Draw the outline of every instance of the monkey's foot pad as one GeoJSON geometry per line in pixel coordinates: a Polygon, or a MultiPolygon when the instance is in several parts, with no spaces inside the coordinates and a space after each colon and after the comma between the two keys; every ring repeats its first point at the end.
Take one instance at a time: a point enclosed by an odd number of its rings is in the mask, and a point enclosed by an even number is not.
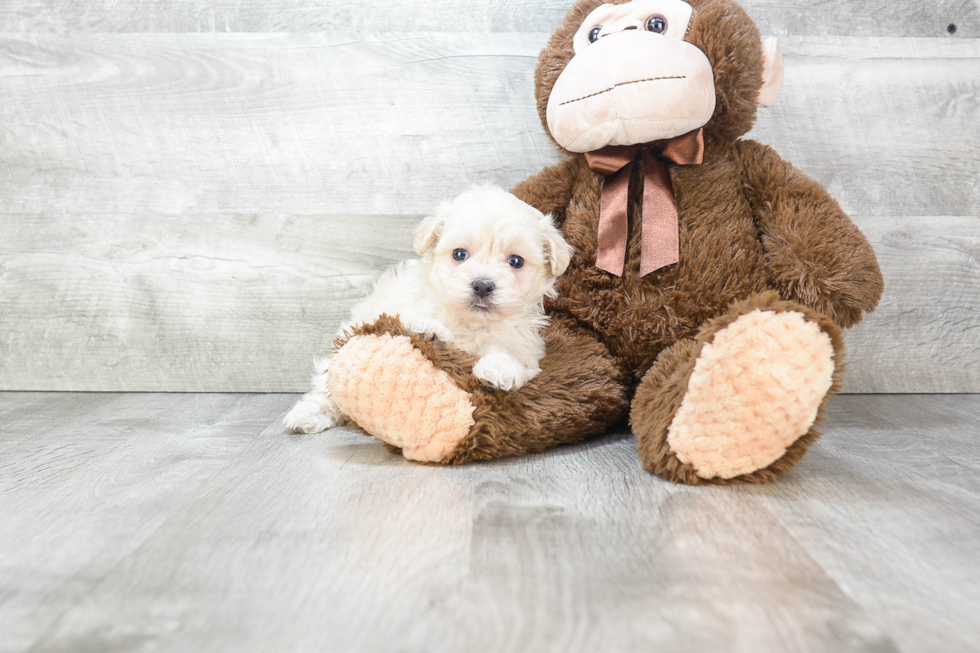
{"type": "Polygon", "coordinates": [[[757,310],[742,316],[716,335],[701,351],[690,379],[684,399],[668,430],[668,445],[681,461],[691,465],[700,477],[729,479],[761,469],[778,460],[795,441],[806,434],[816,419],[820,405],[833,385],[834,351],[831,340],[817,325],[796,312],[777,312],[757,310]]]}
{"type": "Polygon", "coordinates": [[[385,335],[353,336],[332,359],[329,383],[332,395],[341,410],[368,433],[402,450],[407,459],[424,462],[441,462],[449,459],[462,439],[468,434],[474,423],[472,405],[469,394],[457,386],[444,371],[438,369],[414,347],[408,337],[385,335]]]}

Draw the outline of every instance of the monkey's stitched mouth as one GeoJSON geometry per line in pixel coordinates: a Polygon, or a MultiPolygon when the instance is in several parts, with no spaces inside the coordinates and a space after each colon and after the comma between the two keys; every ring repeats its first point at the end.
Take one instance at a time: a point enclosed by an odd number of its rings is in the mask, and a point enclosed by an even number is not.
{"type": "Polygon", "coordinates": [[[618,87],[633,84],[656,81],[669,80],[686,79],[686,76],[667,76],[663,77],[659,77],[636,80],[616,84],[604,90],[597,92],[575,99],[560,103],[558,106],[562,106],[597,96],[611,91],[618,87]]]}

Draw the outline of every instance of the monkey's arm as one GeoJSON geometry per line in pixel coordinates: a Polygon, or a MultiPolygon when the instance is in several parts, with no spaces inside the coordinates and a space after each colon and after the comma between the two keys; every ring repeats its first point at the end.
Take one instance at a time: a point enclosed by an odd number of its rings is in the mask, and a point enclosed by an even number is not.
{"type": "Polygon", "coordinates": [[[860,322],[864,313],[875,310],[883,291],[883,279],[874,251],[865,237],[822,186],[784,161],[771,149],[754,141],[737,141],[736,150],[741,166],[746,195],[753,207],[771,277],[784,298],[798,301],[828,316],[841,326],[847,328],[860,322]]]}
{"type": "Polygon", "coordinates": [[[553,215],[555,223],[559,226],[564,222],[564,213],[571,199],[576,167],[575,159],[571,158],[558,164],[546,168],[515,186],[511,191],[517,198],[533,206],[544,213],[553,215]]]}

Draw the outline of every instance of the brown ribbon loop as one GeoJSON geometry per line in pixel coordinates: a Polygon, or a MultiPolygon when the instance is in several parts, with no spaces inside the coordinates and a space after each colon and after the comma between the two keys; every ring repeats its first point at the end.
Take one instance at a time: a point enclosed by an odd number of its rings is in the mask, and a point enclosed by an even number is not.
{"type": "Polygon", "coordinates": [[[609,146],[584,155],[592,171],[605,177],[601,197],[596,267],[620,277],[624,274],[628,235],[627,209],[630,177],[634,162],[642,158],[644,171],[643,190],[640,275],[642,276],[679,261],[679,231],[677,207],[667,164],[689,165],[702,163],[704,146],[702,129],[678,137],[638,146],[609,146]]]}

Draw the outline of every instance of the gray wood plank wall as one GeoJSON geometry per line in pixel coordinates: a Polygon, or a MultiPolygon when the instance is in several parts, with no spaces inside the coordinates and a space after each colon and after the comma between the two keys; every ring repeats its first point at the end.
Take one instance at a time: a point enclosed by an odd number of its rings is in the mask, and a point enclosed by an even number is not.
{"type": "MultiPolygon", "coordinates": [[[[385,266],[410,255],[410,229],[439,201],[480,180],[510,185],[559,159],[533,110],[533,70],[538,52],[572,0],[421,1],[285,2],[151,0],[8,0],[0,15],[0,390],[303,391],[313,357],[326,348],[336,324],[385,266]]],[[[849,392],[980,392],[980,1],[744,2],[766,34],[780,34],[787,64],[786,85],[777,106],[762,113],[753,135],[826,185],[872,240],[889,286],[880,310],[850,334],[849,392]]]]}

